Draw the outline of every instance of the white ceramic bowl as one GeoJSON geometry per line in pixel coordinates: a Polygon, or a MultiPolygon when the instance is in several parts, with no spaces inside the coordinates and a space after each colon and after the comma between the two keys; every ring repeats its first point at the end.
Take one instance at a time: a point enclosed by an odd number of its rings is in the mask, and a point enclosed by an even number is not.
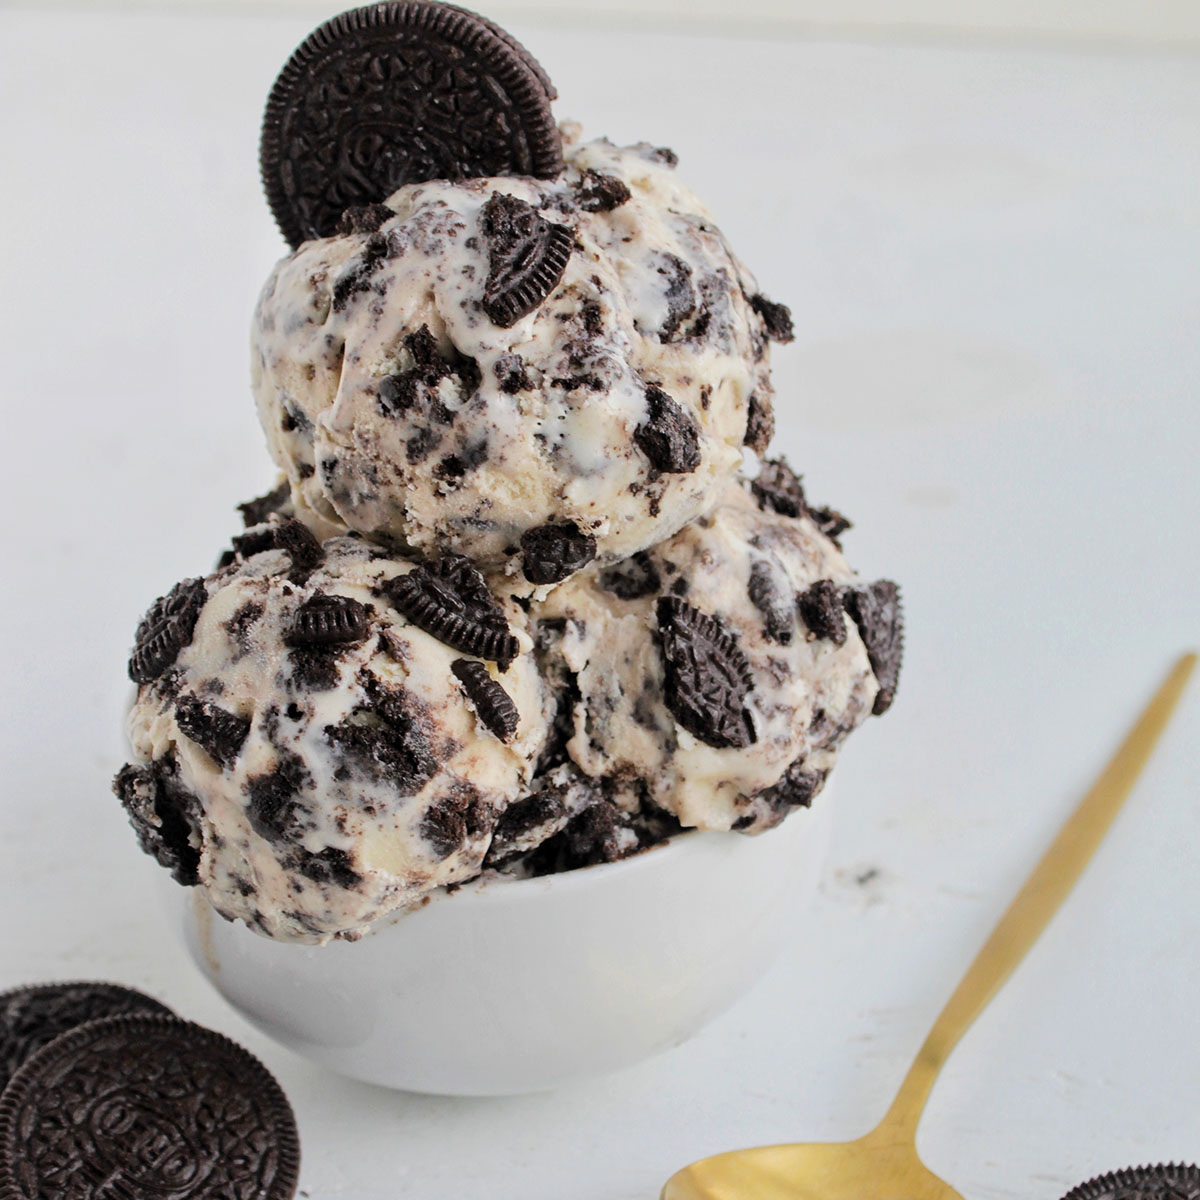
{"type": "Polygon", "coordinates": [[[191,956],[225,998],[265,1033],[312,1060],[357,1079],[404,1090],[457,1095],[499,1095],[541,1090],[619,1068],[684,1041],[748,990],[770,964],[814,894],[829,841],[829,793],[770,832],[754,837],[693,831],[629,860],[531,880],[490,880],[438,895],[421,909],[383,920],[361,940],[311,947],[273,942],[216,916],[200,890],[173,889],[191,956]]]}

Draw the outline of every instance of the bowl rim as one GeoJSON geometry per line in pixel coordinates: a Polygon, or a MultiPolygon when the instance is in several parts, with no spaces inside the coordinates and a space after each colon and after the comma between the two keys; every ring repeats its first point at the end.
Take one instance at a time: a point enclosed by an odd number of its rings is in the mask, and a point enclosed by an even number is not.
{"type": "Polygon", "coordinates": [[[460,883],[444,885],[408,906],[382,914],[363,931],[366,936],[396,920],[423,910],[432,904],[452,900],[458,904],[515,903],[552,890],[567,891],[596,886],[614,877],[632,875],[672,861],[692,848],[702,845],[719,852],[722,846],[732,850],[757,842],[761,838],[779,835],[785,826],[791,826],[792,837],[800,837],[814,827],[814,807],[790,812],[778,825],[752,833],[729,830],[707,830],[688,827],[666,839],[625,858],[529,878],[515,878],[490,870],[460,883]],[[801,812],[809,814],[809,820],[800,819],[801,812]]]}

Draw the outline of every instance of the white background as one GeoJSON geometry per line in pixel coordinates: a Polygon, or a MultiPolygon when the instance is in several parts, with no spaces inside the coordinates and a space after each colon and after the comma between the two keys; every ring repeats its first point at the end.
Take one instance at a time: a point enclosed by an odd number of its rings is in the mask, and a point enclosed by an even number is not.
{"type": "MultiPolygon", "coordinates": [[[[596,134],[670,144],[768,294],[792,304],[799,338],[776,354],[781,447],[805,474],[810,496],[856,518],[846,549],[863,574],[902,580],[909,610],[908,658],[895,710],[853,738],[840,771],[836,841],[818,906],[768,980],[694,1042],[622,1075],[548,1096],[468,1102],[397,1095],[336,1079],[263,1041],[198,980],[155,909],[155,865],[140,856],[107,783],[120,760],[124,661],[136,618],[154,596],[211,561],[236,525],[232,506],[273,481],[247,391],[247,324],[257,287],[282,247],[259,195],[255,159],[259,109],[275,72],[312,23],[310,15],[35,8],[0,12],[0,400],[3,406],[0,775],[0,987],[55,977],[108,977],[142,987],[254,1048],[279,1075],[298,1109],[309,1197],[649,1200],[672,1170],[701,1155],[747,1143],[856,1136],[879,1117],[936,1011],[1017,884],[1177,652],[1199,639],[1200,492],[1195,479],[1200,430],[1200,61],[1163,48],[878,42],[573,28],[567,19],[513,26],[550,69],[562,95],[558,108],[596,134]]],[[[1087,1175],[1138,1160],[1200,1158],[1200,872],[1200,689],[1195,689],[1124,815],[1059,921],[955,1054],[921,1130],[922,1153],[969,1198],[1052,1200],[1087,1175]]]]}

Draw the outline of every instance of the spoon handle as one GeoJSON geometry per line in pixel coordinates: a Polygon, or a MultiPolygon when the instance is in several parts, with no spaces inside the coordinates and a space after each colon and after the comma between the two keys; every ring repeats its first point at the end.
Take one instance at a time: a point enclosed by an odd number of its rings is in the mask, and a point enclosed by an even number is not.
{"type": "Polygon", "coordinates": [[[1181,657],[1007,909],[934,1024],[878,1131],[892,1140],[898,1135],[914,1138],[917,1125],[936,1076],[958,1041],[1027,953],[1074,886],[1133,787],[1171,715],[1197,659],[1195,652],[1181,657]]]}

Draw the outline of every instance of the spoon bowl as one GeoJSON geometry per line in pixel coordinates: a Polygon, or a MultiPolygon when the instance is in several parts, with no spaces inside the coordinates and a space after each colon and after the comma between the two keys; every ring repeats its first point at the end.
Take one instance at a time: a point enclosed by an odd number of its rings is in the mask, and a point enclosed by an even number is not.
{"type": "Polygon", "coordinates": [[[825,1200],[960,1200],[962,1196],[922,1163],[911,1141],[902,1135],[894,1136],[883,1125],[862,1138],[848,1142],[769,1146],[720,1154],[694,1163],[671,1177],[663,1191],[662,1200],[825,1200]]]}
{"type": "Polygon", "coordinates": [[[853,1142],[782,1145],[729,1152],[698,1161],[673,1175],[663,1189],[661,1200],[961,1200],[960,1194],[921,1163],[915,1144],[917,1126],[938,1073],[963,1034],[1019,964],[1075,885],[1137,780],[1180,697],[1198,658],[1193,652],[1181,657],[1017,894],[935,1022],[882,1122],[869,1134],[853,1142]]]}

